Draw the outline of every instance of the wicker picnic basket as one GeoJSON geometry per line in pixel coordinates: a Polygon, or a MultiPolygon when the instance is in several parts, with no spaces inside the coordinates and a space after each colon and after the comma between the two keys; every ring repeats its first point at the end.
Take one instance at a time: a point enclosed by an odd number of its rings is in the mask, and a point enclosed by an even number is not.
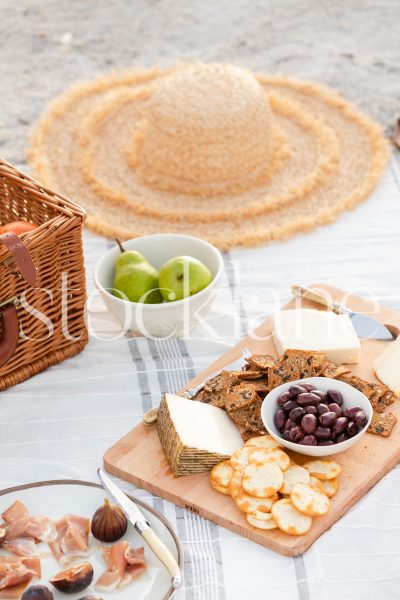
{"type": "Polygon", "coordinates": [[[0,236],[0,391],[10,387],[80,352],[86,344],[88,338],[84,315],[86,298],[85,275],[82,247],[82,226],[86,216],[85,211],[69,200],[45,188],[0,158],[0,225],[19,220],[29,221],[39,225],[34,231],[17,236],[13,233],[7,233],[0,236]]]}

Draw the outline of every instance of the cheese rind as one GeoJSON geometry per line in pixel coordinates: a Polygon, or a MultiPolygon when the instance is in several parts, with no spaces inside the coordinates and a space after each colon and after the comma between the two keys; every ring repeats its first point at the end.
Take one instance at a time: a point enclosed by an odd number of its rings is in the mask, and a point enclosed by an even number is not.
{"type": "Polygon", "coordinates": [[[361,348],[359,340],[350,319],[347,314],[337,314],[331,311],[326,311],[310,309],[290,309],[277,312],[272,316],[273,328],[273,339],[279,354],[283,354],[287,349],[293,349],[324,352],[329,360],[341,363],[356,363],[360,361],[361,348]]]}
{"type": "Polygon", "coordinates": [[[373,365],[375,373],[379,380],[393,391],[397,397],[400,397],[400,337],[396,341],[387,343],[388,344],[381,354],[374,360],[373,365]]]}
{"type": "Polygon", "coordinates": [[[244,444],[243,443],[240,433],[225,411],[214,406],[166,393],[160,405],[157,422],[159,435],[162,446],[170,466],[175,475],[185,475],[209,470],[216,464],[227,459],[244,444]]]}

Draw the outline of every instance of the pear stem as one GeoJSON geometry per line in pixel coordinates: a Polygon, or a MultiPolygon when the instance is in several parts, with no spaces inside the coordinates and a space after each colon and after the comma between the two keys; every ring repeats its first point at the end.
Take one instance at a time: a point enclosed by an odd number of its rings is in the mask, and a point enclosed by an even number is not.
{"type": "Polygon", "coordinates": [[[125,249],[120,239],[116,238],[115,240],[120,249],[121,253],[125,252],[125,249]]]}

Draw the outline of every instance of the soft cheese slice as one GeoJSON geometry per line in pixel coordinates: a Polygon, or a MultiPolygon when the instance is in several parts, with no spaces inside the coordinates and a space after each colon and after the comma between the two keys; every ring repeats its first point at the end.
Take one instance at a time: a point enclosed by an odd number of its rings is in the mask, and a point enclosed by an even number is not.
{"type": "Polygon", "coordinates": [[[345,314],[339,315],[331,311],[323,311],[311,309],[293,309],[276,312],[273,316],[273,339],[279,354],[283,354],[287,349],[310,350],[320,351],[326,354],[329,360],[341,363],[359,363],[361,348],[360,343],[349,316],[345,314]]]}
{"type": "Polygon", "coordinates": [[[225,411],[214,406],[166,393],[160,405],[158,416],[158,431],[161,443],[171,468],[175,475],[184,475],[206,471],[210,469],[219,462],[227,459],[243,445],[240,433],[225,411]]]}
{"type": "Polygon", "coordinates": [[[389,342],[381,354],[374,360],[373,365],[376,375],[380,381],[389,387],[394,392],[397,397],[400,397],[400,337],[395,342],[389,342]]]}

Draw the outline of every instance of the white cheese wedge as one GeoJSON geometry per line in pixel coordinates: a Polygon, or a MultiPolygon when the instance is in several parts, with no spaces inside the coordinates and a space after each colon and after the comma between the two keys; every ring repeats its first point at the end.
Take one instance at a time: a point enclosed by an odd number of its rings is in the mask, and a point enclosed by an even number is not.
{"type": "Polygon", "coordinates": [[[361,348],[359,340],[348,315],[338,315],[331,311],[323,311],[311,309],[295,309],[276,312],[273,316],[273,337],[275,345],[279,354],[283,354],[287,349],[312,350],[324,352],[330,360],[341,363],[357,363],[360,359],[361,348]]]}
{"type": "Polygon", "coordinates": [[[165,394],[158,412],[158,431],[161,443],[171,468],[176,475],[185,475],[209,470],[217,463],[228,458],[244,445],[240,433],[225,411],[217,407],[171,394],[165,394]]]}
{"type": "Polygon", "coordinates": [[[397,397],[400,397],[400,337],[396,341],[387,343],[387,345],[381,354],[374,360],[373,365],[375,373],[379,380],[390,388],[394,392],[397,397]]]}

